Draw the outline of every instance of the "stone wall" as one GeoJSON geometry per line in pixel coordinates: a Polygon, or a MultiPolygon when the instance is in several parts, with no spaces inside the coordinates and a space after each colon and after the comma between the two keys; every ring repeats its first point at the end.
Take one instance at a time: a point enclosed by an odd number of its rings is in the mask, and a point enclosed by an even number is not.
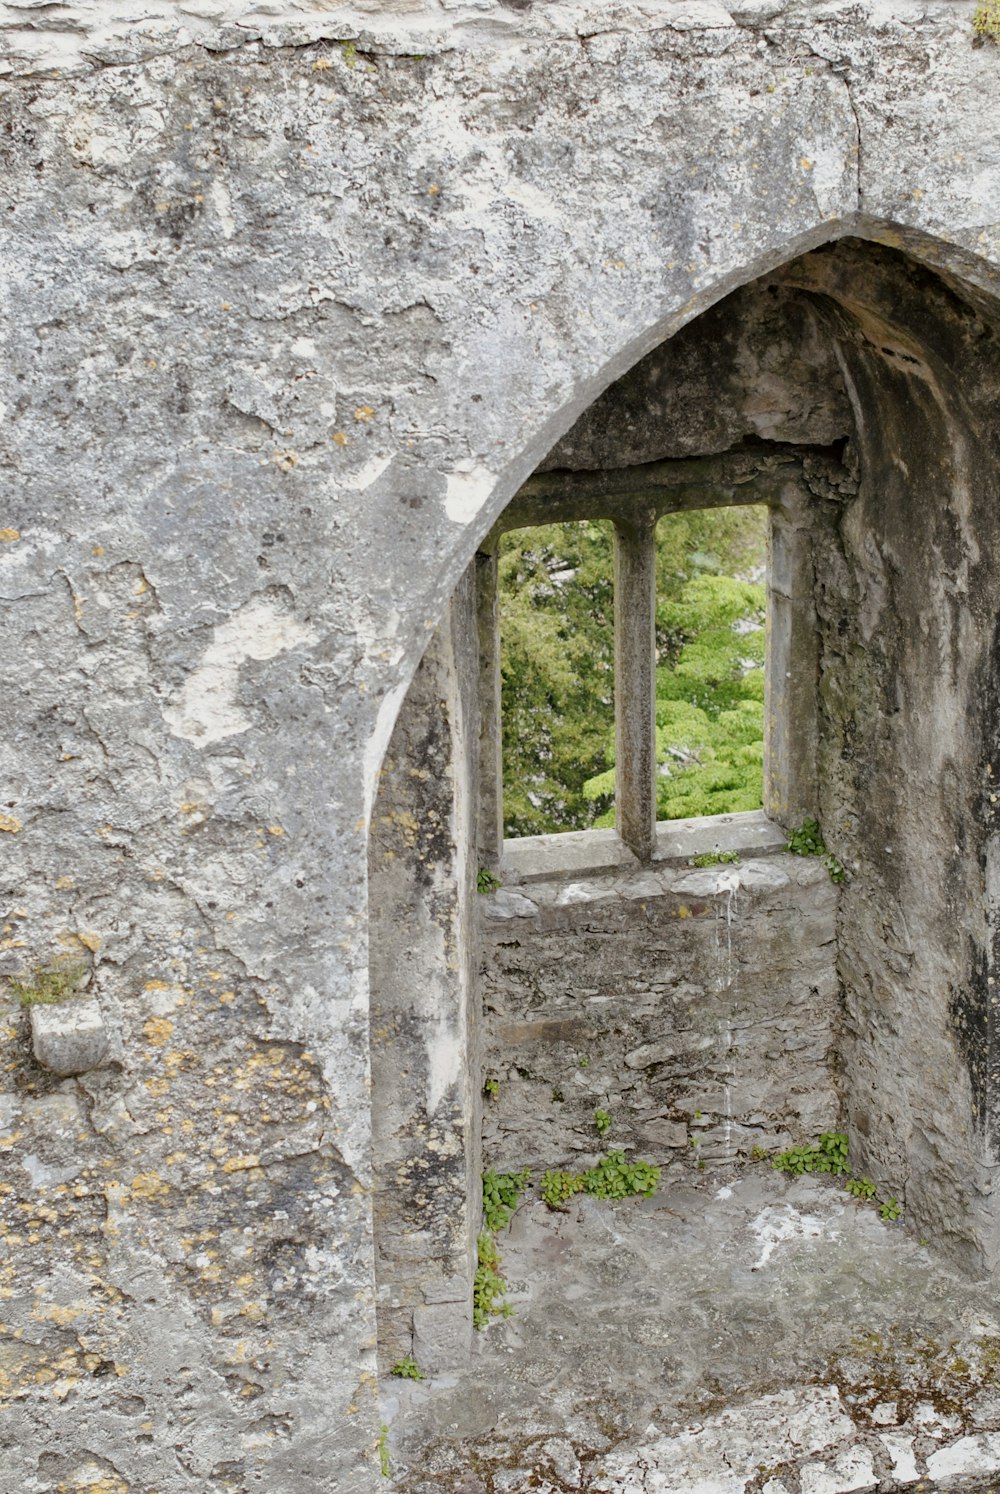
{"type": "Polygon", "coordinates": [[[841,1111],[835,1068],[840,1016],[835,944],[836,889],[820,862],[779,854],[698,870],[676,865],[614,874],[550,876],[503,888],[483,900],[484,1078],[497,1086],[484,1102],[484,1155],[499,1170],[574,1166],[598,1148],[593,1112],[601,1107],[615,1119],[607,1140],[660,1163],[688,1155],[707,1165],[813,1138],[836,1124],[841,1111]]]}
{"type": "Polygon", "coordinates": [[[420,665],[398,719],[382,769],[373,815],[370,860],[370,946],[374,1217],[380,1358],[383,1370],[413,1352],[426,1370],[452,1366],[467,1354],[471,1340],[472,1287],[480,1192],[480,1114],[478,1076],[478,961],[474,916],[477,712],[473,577],[467,575],[420,665]]]}
{"type": "MultiPolygon", "coordinates": [[[[897,304],[903,324],[920,318],[935,283],[992,302],[1000,256],[1000,141],[994,52],[971,43],[972,1],[922,6],[565,5],[327,9],[297,5],[26,3],[0,8],[3,302],[0,549],[4,974],[76,951],[112,1040],[101,1070],[60,1080],[34,1066],[23,1016],[6,997],[2,1113],[4,1477],[21,1494],[106,1485],[117,1494],[369,1493],[378,1483],[370,1066],[367,835],[379,771],[409,680],[478,546],[521,483],[600,394],[641,358],[736,287],[845,235],[887,244],[930,279],[897,304]]],[[[887,1168],[906,1147],[916,1217],[974,1217],[972,1253],[988,1245],[996,1130],[981,1123],[992,1065],[990,868],[995,535],[988,382],[967,406],[953,384],[986,358],[988,318],[959,314],[946,402],[910,400],[915,430],[977,431],[974,463],[941,469],[900,430],[865,469],[865,493],[823,560],[826,821],[857,881],[845,920],[849,1021],[899,1083],[882,1090],[860,1056],[855,1110],[887,1168]],[[864,624],[859,643],[840,634],[841,594],[864,624]],[[864,797],[872,763],[886,792],[875,810],[864,797]],[[895,613],[900,574],[918,579],[895,613]],[[891,786],[909,785],[899,816],[891,786]]],[[[882,334],[887,309],[842,339],[854,410],[904,388],[929,390],[927,359],[882,334]]]]}

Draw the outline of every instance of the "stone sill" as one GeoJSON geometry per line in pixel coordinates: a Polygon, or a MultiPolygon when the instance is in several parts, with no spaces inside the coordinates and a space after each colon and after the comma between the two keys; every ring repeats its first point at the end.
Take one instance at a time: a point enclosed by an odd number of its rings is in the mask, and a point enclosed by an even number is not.
{"type": "MultiPolygon", "coordinates": [[[[614,829],[601,829],[504,840],[500,874],[504,886],[565,875],[576,877],[640,869],[639,859],[625,846],[614,829]]],[[[657,823],[654,863],[690,860],[695,855],[731,851],[759,856],[783,851],[788,834],[761,810],[691,819],[665,821],[657,823]]]]}

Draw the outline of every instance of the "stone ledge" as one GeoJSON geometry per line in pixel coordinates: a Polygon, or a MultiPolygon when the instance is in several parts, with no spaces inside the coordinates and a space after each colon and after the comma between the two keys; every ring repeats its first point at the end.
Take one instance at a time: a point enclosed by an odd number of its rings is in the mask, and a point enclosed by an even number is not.
{"type": "MultiPolygon", "coordinates": [[[[614,830],[600,829],[504,840],[500,875],[505,885],[561,876],[581,876],[639,869],[640,863],[614,830]]],[[[739,813],[660,822],[656,828],[655,862],[685,860],[700,854],[731,851],[761,855],[783,851],[788,834],[761,810],[739,813]]]]}

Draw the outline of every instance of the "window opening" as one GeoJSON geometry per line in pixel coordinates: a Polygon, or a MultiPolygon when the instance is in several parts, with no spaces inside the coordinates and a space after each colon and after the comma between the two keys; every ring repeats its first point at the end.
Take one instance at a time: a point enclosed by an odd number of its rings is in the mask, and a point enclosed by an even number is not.
{"type": "Polygon", "coordinates": [[[765,639],[767,600],[767,510],[762,506],[667,514],[657,525],[656,548],[657,586],[655,708],[656,736],[656,816],[658,821],[693,818],[760,809],[763,802],[765,639]]]}
{"type": "Polygon", "coordinates": [[[599,823],[614,823],[614,783],[591,790],[586,786],[614,772],[614,645],[613,604],[614,534],[610,521],[584,520],[514,530],[502,536],[498,554],[503,808],[504,833],[510,837],[588,829],[599,823]]]}
{"type": "Polygon", "coordinates": [[[510,530],[500,541],[497,562],[500,656],[504,833],[510,838],[594,828],[613,828],[628,811],[627,802],[615,805],[620,760],[632,756],[632,779],[643,774],[644,699],[655,697],[655,727],[648,753],[657,820],[686,819],[761,808],[763,780],[767,509],[760,505],[673,512],[648,529],[619,532],[617,557],[613,523],[593,519],[510,530]],[[621,617],[623,595],[618,596],[620,642],[615,659],[615,567],[629,615],[621,617]],[[634,599],[647,593],[655,609],[645,618],[634,599]],[[621,688],[615,723],[615,667],[621,688]],[[647,556],[653,569],[636,577],[647,556]]]}

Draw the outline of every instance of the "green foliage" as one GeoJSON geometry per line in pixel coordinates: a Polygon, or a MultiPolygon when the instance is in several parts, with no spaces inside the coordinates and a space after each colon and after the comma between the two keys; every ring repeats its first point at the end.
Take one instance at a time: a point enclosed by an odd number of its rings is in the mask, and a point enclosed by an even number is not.
{"type": "Polygon", "coordinates": [[[488,1229],[483,1229],[478,1238],[477,1268],[474,1279],[473,1302],[473,1319],[475,1328],[481,1331],[494,1316],[511,1317],[512,1309],[502,1299],[507,1290],[507,1285],[500,1275],[501,1264],[494,1236],[488,1229]]]}
{"type": "Polygon", "coordinates": [[[849,1173],[848,1154],[848,1139],[845,1133],[825,1132],[814,1145],[794,1147],[783,1152],[773,1159],[772,1167],[798,1175],[806,1173],[829,1173],[841,1175],[849,1173]]]}
{"type": "Polygon", "coordinates": [[[637,1195],[649,1198],[655,1193],[660,1177],[660,1167],[640,1161],[627,1162],[623,1151],[611,1151],[598,1163],[584,1174],[584,1191],[594,1197],[606,1199],[622,1198],[637,1195]]]}
{"type": "Polygon", "coordinates": [[[388,1426],[384,1422],[380,1427],[377,1446],[381,1476],[387,1478],[391,1477],[391,1469],[388,1445],[388,1426]]]}
{"type": "Polygon", "coordinates": [[[610,802],[607,796],[591,804],[583,798],[583,782],[608,766],[607,742],[613,735],[613,532],[610,523],[584,522],[575,524],[542,526],[503,537],[499,557],[504,816],[508,834],[525,835],[588,827],[610,802]]]}
{"type": "MultiPolygon", "coordinates": [[[[609,523],[585,522],[537,527],[504,537],[500,557],[502,707],[503,711],[505,820],[509,834],[524,835],[613,824],[614,764],[613,669],[613,536],[609,523]]],[[[658,816],[672,818],[760,807],[761,800],[763,713],[763,585],[735,576],[759,574],[764,565],[765,521],[762,510],[744,508],[671,515],[657,530],[657,700],[658,816]]]]}
{"type": "Polygon", "coordinates": [[[720,864],[737,863],[740,859],[740,853],[733,851],[716,851],[701,854],[693,857],[690,864],[697,868],[705,868],[720,864]]]}
{"type": "Polygon", "coordinates": [[[791,832],[785,848],[787,852],[806,857],[821,857],[832,881],[839,884],[846,880],[846,870],[843,865],[833,854],[828,852],[818,822],[814,819],[806,817],[799,828],[791,832]]]}
{"type": "Polygon", "coordinates": [[[477,873],[477,891],[481,894],[488,894],[502,887],[501,879],[492,871],[487,868],[480,868],[477,873]]]}
{"type": "Polygon", "coordinates": [[[491,1099],[495,1100],[499,1098],[500,1090],[500,1085],[498,1080],[492,1076],[488,1076],[484,1081],[484,1091],[491,1099]]]}
{"type": "MultiPolygon", "coordinates": [[[[845,1133],[826,1132],[811,1146],[798,1146],[781,1153],[772,1160],[772,1167],[797,1175],[808,1173],[830,1173],[845,1177],[844,1189],[853,1197],[866,1202],[876,1200],[877,1187],[868,1177],[856,1178],[851,1175],[849,1165],[848,1139],[845,1133]]],[[[893,1222],[901,1216],[902,1208],[894,1197],[879,1204],[880,1217],[887,1222],[893,1222]]]]}
{"type": "Polygon", "coordinates": [[[660,1178],[660,1167],[641,1161],[627,1162],[623,1151],[611,1151],[592,1168],[579,1173],[550,1170],[544,1173],[541,1180],[541,1197],[550,1209],[560,1209],[577,1193],[584,1192],[591,1196],[603,1199],[617,1199],[637,1195],[650,1198],[655,1192],[660,1178]]]}
{"type": "Polygon", "coordinates": [[[412,1355],[407,1354],[391,1367],[390,1374],[394,1376],[416,1380],[421,1380],[425,1378],[412,1355]]]}
{"type": "Polygon", "coordinates": [[[972,22],[973,30],[976,35],[995,42],[1000,40],[1000,0],[981,0],[974,14],[972,22]]]}
{"type": "Polygon", "coordinates": [[[519,1173],[499,1174],[492,1168],[483,1173],[483,1216],[485,1228],[493,1233],[506,1227],[521,1194],[531,1181],[530,1169],[525,1169],[519,1173]]]}
{"type": "Polygon", "coordinates": [[[540,1191],[542,1199],[551,1210],[561,1210],[571,1197],[582,1191],[584,1186],[584,1174],[555,1170],[548,1170],[542,1174],[540,1182],[540,1191]]]}
{"type": "Polygon", "coordinates": [[[596,1109],[594,1116],[595,1124],[599,1137],[603,1138],[612,1125],[612,1116],[608,1111],[601,1109],[596,1109]]]}
{"type": "Polygon", "coordinates": [[[68,1000],[78,994],[81,984],[87,973],[87,966],[79,962],[56,959],[48,965],[35,967],[25,980],[9,977],[9,986],[22,1006],[56,1004],[68,1000]]]}
{"type": "Polygon", "coordinates": [[[803,820],[800,827],[790,832],[785,851],[803,857],[819,856],[827,852],[818,821],[808,817],[803,820]]]}

